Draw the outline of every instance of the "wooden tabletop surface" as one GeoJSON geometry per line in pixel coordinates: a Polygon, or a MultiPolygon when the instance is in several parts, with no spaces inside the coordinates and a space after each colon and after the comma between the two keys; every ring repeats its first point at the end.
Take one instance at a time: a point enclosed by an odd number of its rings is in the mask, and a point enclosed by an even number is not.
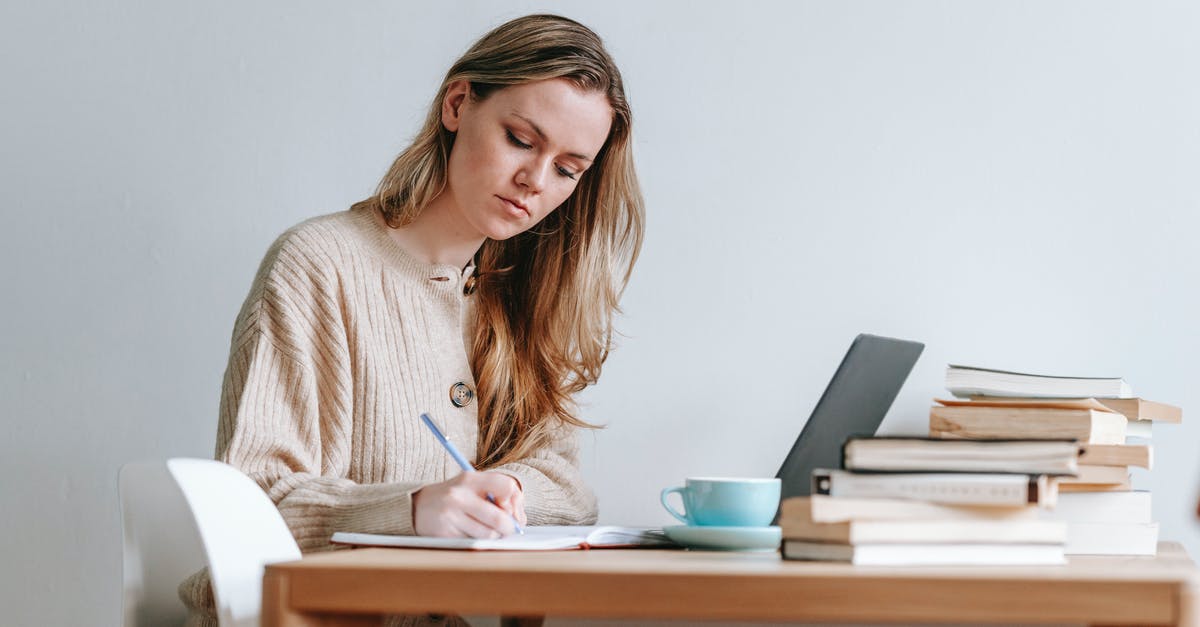
{"type": "Polygon", "coordinates": [[[1200,573],[1179,544],[1162,542],[1156,557],[1073,556],[1068,565],[1051,567],[864,567],[833,563],[783,561],[777,553],[711,552],[672,550],[609,550],[533,552],[474,552],[375,548],[330,552],[268,567],[264,588],[264,624],[307,624],[274,618],[310,614],[444,613],[595,617],[888,622],[937,621],[1122,624],[1195,624],[1193,601],[1200,573]]]}

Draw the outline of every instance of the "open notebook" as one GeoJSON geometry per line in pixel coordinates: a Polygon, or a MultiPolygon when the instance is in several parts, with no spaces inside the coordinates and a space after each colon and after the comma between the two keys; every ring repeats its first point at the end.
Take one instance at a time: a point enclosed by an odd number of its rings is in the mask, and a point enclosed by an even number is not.
{"type": "Polygon", "coordinates": [[[651,528],[603,526],[526,526],[524,535],[513,535],[498,539],[447,538],[339,532],[332,535],[331,542],[335,544],[366,546],[469,550],[507,550],[511,551],[646,547],[667,547],[676,545],[664,535],[661,529],[651,528]]]}

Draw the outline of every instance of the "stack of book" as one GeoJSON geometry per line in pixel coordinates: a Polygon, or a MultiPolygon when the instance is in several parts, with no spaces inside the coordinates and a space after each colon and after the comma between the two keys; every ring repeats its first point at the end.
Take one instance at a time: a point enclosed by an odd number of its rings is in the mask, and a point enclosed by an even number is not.
{"type": "Polygon", "coordinates": [[[1151,441],[1154,422],[1179,423],[1183,417],[1181,408],[1133,397],[1131,387],[1121,378],[1091,378],[1044,376],[951,365],[946,373],[946,387],[956,397],[967,400],[939,400],[930,415],[930,436],[937,438],[986,440],[1000,438],[1070,438],[1079,441],[1082,449],[1077,476],[1058,480],[1060,494],[1057,507],[1042,513],[1042,519],[1068,523],[1067,554],[1154,555],[1157,546],[1158,526],[1152,519],[1150,492],[1132,490],[1130,467],[1151,469],[1153,459],[1151,441]]]}
{"type": "Polygon", "coordinates": [[[1040,518],[1039,511],[1055,503],[1058,496],[1055,476],[1077,472],[1079,447],[1074,441],[1018,440],[973,441],[923,438],[864,437],[850,439],[844,444],[842,470],[814,470],[812,496],[788,498],[781,504],[782,552],[785,559],[845,561],[865,565],[981,565],[1060,564],[1065,561],[1066,524],[1040,518]]]}

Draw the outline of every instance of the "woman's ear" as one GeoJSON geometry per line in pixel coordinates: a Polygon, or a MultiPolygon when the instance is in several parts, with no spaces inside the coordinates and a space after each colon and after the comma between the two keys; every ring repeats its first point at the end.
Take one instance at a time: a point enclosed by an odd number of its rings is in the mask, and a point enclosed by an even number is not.
{"type": "Polygon", "coordinates": [[[454,133],[458,131],[461,121],[463,108],[469,96],[470,88],[469,82],[465,80],[458,80],[449,85],[442,103],[441,116],[442,124],[447,131],[454,133]]]}

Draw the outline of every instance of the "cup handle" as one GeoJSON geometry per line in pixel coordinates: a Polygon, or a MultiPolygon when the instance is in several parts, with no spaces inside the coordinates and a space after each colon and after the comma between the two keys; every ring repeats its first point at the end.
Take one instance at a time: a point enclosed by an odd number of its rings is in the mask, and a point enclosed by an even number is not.
{"type": "Polygon", "coordinates": [[[671,493],[679,493],[681,498],[682,505],[684,487],[675,487],[663,489],[660,495],[660,500],[664,508],[673,516],[680,521],[686,524],[691,524],[686,514],[682,514],[677,511],[668,503],[667,498],[671,493]]]}

